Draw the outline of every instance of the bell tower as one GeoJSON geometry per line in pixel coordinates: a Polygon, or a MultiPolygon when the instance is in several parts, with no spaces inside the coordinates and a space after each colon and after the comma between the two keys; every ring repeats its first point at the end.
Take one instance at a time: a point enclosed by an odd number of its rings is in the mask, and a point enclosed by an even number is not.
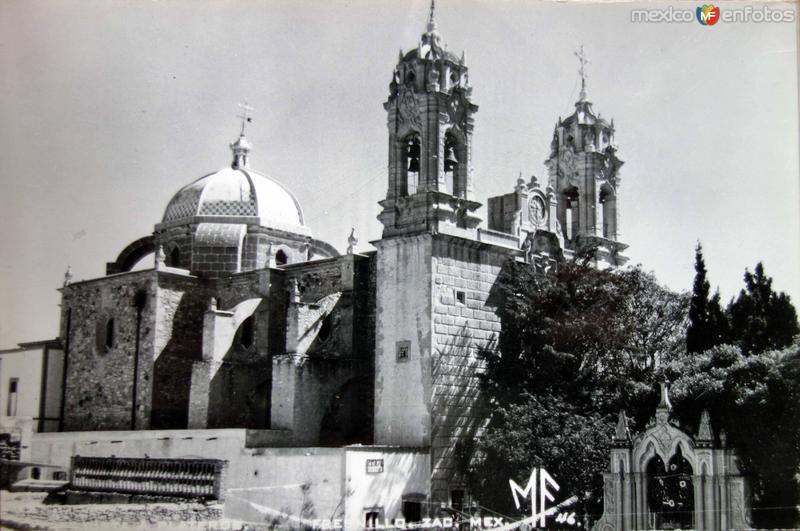
{"type": "Polygon", "coordinates": [[[594,112],[586,91],[586,66],[588,62],[581,46],[580,51],[575,53],[580,65],[581,89],[575,112],[564,120],[560,118],[555,128],[549,158],[545,161],[549,175],[549,185],[556,195],[557,227],[564,239],[564,246],[567,251],[592,259],[597,265],[617,266],[625,263],[628,259],[621,254],[628,246],[620,241],[618,199],[621,182],[619,171],[624,162],[617,155],[618,148],[614,138],[615,130],[613,120],[609,122],[594,112]]]}
{"type": "Polygon", "coordinates": [[[378,218],[384,226],[383,237],[427,231],[437,232],[441,223],[467,229],[474,229],[481,221],[474,212],[481,204],[473,200],[471,153],[474,122],[473,117],[478,108],[471,100],[471,90],[464,54],[459,57],[449,51],[441,42],[434,18],[434,6],[432,2],[427,30],[421,37],[417,47],[406,53],[401,52],[391,81],[389,99],[383,104],[388,116],[389,166],[387,197],[379,203],[383,208],[378,218]]]}

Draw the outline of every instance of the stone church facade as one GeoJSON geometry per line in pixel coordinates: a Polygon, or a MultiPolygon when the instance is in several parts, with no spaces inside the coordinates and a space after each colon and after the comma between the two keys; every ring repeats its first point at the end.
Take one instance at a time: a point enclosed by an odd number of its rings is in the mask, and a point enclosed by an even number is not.
{"type": "MultiPolygon", "coordinates": [[[[508,261],[525,261],[543,272],[579,255],[603,268],[625,264],[625,245],[619,241],[619,167],[613,124],[595,115],[583,84],[574,114],[556,123],[544,181],[519,179],[512,192],[489,199],[485,221],[473,190],[472,148],[476,111],[466,59],[447,50],[441,41],[432,13],[418,46],[397,58],[386,103],[388,150],[387,195],[380,201],[383,232],[373,251],[359,252],[354,234],[345,255],[313,236],[299,203],[287,187],[250,167],[252,148],[243,131],[233,144],[231,165],[192,182],[175,194],[153,231],[125,247],[103,277],[79,282],[68,276],[62,289],[60,339],[65,355],[59,432],[41,438],[39,458],[70,455],[112,455],[115,432],[126,433],[114,455],[129,457],[176,457],[183,439],[217,441],[240,434],[243,448],[204,450],[192,446],[192,455],[252,460],[268,454],[300,456],[309,448],[352,448],[388,464],[404,448],[417,462],[396,480],[412,482],[415,490],[390,489],[395,501],[355,508],[389,518],[406,513],[406,503],[423,501],[424,508],[463,504],[465,488],[459,465],[488,419],[479,393],[480,351],[494,348],[501,328],[493,286],[508,261]],[[135,264],[152,253],[156,259],[153,269],[134,270],[135,264]],[[170,451],[152,441],[173,440],[170,451]]],[[[236,462],[229,465],[230,485],[259,485],[249,468],[247,482],[233,474],[250,466],[236,462]]]]}

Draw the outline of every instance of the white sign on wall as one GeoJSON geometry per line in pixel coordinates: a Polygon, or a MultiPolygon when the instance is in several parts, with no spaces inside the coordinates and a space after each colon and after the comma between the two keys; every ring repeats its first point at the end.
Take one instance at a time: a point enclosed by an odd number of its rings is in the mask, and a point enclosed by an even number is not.
{"type": "Polygon", "coordinates": [[[384,472],[384,459],[366,459],[366,474],[378,474],[384,472]]]}

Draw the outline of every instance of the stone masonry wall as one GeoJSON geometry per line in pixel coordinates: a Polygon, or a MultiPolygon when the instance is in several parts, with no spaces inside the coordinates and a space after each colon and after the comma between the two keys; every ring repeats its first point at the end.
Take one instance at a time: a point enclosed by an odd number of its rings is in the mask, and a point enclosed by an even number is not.
{"type": "Polygon", "coordinates": [[[376,330],[375,343],[374,444],[425,447],[430,445],[431,414],[430,407],[432,369],[431,346],[433,322],[431,312],[432,290],[432,235],[427,232],[412,236],[385,238],[377,242],[376,275],[376,330]]]}
{"type": "Polygon", "coordinates": [[[433,299],[432,396],[431,400],[432,430],[431,443],[432,465],[432,496],[435,501],[449,501],[449,490],[464,484],[461,469],[469,455],[472,441],[481,434],[488,420],[488,413],[480,395],[479,374],[484,369],[478,355],[482,349],[492,348],[495,344],[501,328],[493,292],[494,284],[508,256],[497,248],[480,247],[474,242],[453,238],[440,237],[434,240],[433,253],[433,299]]]}
{"type": "Polygon", "coordinates": [[[189,393],[191,379],[192,363],[202,359],[202,345],[203,317],[210,300],[210,293],[203,281],[194,277],[163,273],[158,273],[157,310],[154,323],[156,332],[154,348],[152,352],[153,367],[152,428],[186,428],[188,419],[189,393]]]}
{"type": "MultiPolygon", "coordinates": [[[[146,293],[146,303],[142,311],[139,347],[139,372],[137,380],[137,406],[149,405],[150,393],[149,382],[152,372],[152,354],[155,337],[154,320],[155,308],[153,302],[156,274],[152,271],[140,271],[73,284],[63,288],[62,313],[62,342],[68,346],[66,384],[64,410],[64,429],[68,431],[130,429],[133,404],[134,363],[136,340],[137,308],[135,304],[137,293],[146,293]],[[108,320],[114,318],[112,346],[106,348],[104,337],[108,320]]],[[[146,408],[137,410],[137,427],[146,427],[148,412],[146,408]]]]}

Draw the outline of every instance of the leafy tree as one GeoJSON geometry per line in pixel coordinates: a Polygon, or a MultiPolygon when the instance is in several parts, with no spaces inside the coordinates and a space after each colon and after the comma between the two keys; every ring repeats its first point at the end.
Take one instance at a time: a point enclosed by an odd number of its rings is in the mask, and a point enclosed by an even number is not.
{"type": "MultiPolygon", "coordinates": [[[[473,488],[479,490],[482,504],[490,506],[494,511],[507,515],[518,512],[511,497],[508,480],[513,478],[521,487],[526,484],[533,467],[544,467],[558,482],[564,499],[573,495],[580,495],[583,507],[596,511],[602,505],[602,475],[608,465],[610,437],[614,430],[614,422],[595,413],[582,413],[562,397],[551,394],[536,396],[526,393],[519,402],[497,410],[493,426],[481,442],[482,452],[474,473],[473,488]]],[[[530,515],[528,506],[519,512],[530,515]]]]}
{"type": "MultiPolygon", "coordinates": [[[[746,288],[728,308],[734,328],[731,336],[742,345],[711,345],[690,355],[686,352],[690,297],[663,289],[653,276],[637,268],[613,272],[596,270],[581,263],[561,264],[556,272],[541,277],[525,264],[512,263],[498,280],[502,326],[497,352],[484,352],[486,368],[481,380],[493,414],[484,436],[476,442],[470,477],[471,487],[483,504],[509,514],[514,512],[507,479],[525,482],[533,467],[545,467],[562,486],[562,493],[581,496],[578,511],[599,516],[602,509],[602,473],[608,464],[608,450],[618,411],[624,408],[632,419],[631,428],[640,430],[652,416],[658,399],[656,382],[666,375],[674,384],[671,392],[677,418],[695,432],[702,408],[709,409],[718,440],[722,431],[728,434],[728,443],[740,450],[743,471],[752,478],[756,522],[763,527],[791,527],[797,524],[798,476],[800,469],[800,348],[790,338],[797,334],[797,317],[787,295],[774,293],[761,265],[745,277],[746,288]]],[[[706,299],[703,324],[716,331],[725,318],[719,304],[719,293],[710,297],[700,248],[695,295],[706,299]]],[[[712,334],[712,344],[722,336],[712,334]]]]}
{"type": "Polygon", "coordinates": [[[537,276],[528,265],[514,263],[500,277],[498,284],[503,302],[499,311],[504,325],[499,342],[499,352],[484,353],[487,368],[481,379],[494,411],[486,435],[480,442],[473,487],[486,505],[508,508],[509,498],[507,479],[529,474],[533,467],[544,466],[568,492],[581,496],[582,511],[600,512],[602,499],[602,472],[607,466],[609,444],[619,409],[626,409],[638,422],[644,422],[654,409],[657,396],[653,392],[657,362],[677,357],[684,347],[688,297],[662,288],[651,275],[638,268],[616,272],[602,271],[577,263],[562,264],[553,275],[537,276]]]}
{"type": "Polygon", "coordinates": [[[718,346],[701,355],[676,360],[665,367],[665,373],[673,382],[671,394],[675,408],[674,415],[692,430],[696,429],[701,409],[708,409],[720,443],[720,433],[727,433],[727,443],[739,451],[742,471],[749,477],[753,494],[754,519],[757,528],[794,528],[798,522],[797,504],[800,497],[798,474],[800,470],[800,345],[795,344],[782,350],[746,355],[737,347],[729,345],[718,346]]]}
{"type": "Polygon", "coordinates": [[[796,311],[786,293],[775,293],[772,289],[772,279],[765,274],[762,263],[757,263],[753,274],[747,269],[744,276],[745,287],[728,307],[731,323],[731,338],[739,345],[746,354],[762,352],[772,349],[781,349],[791,344],[794,338],[800,331],[798,324],[796,311]]]}
{"type": "Polygon", "coordinates": [[[727,319],[721,308],[719,294],[718,292],[709,299],[710,285],[707,279],[707,272],[702,252],[702,245],[698,243],[695,252],[695,276],[689,311],[689,324],[686,334],[686,343],[688,352],[693,353],[702,352],[712,347],[723,343],[727,336],[727,319]]]}

